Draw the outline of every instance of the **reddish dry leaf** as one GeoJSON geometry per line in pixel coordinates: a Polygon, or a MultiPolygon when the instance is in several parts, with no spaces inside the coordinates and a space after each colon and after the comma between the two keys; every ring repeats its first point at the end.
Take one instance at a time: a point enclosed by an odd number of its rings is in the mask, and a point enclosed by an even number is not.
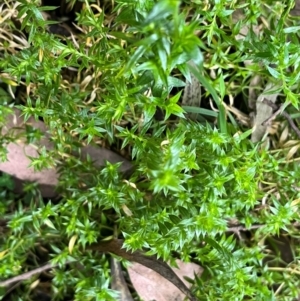
{"type": "MultiPolygon", "coordinates": [[[[187,297],[177,287],[159,274],[152,270],[138,263],[132,263],[128,270],[132,284],[141,298],[145,301],[150,301],[154,300],[159,301],[182,301],[187,297]]],[[[179,278],[189,287],[189,283],[182,277],[186,276],[193,279],[195,274],[200,275],[202,272],[202,268],[192,263],[184,263],[180,260],[176,260],[177,264],[180,269],[172,268],[179,278]]]]}
{"type": "Polygon", "coordinates": [[[123,240],[119,239],[113,239],[109,241],[102,241],[96,244],[91,245],[88,249],[108,253],[112,253],[125,259],[129,261],[139,263],[148,268],[155,271],[159,274],[165,279],[167,279],[172,283],[192,301],[196,301],[197,300],[190,291],[184,283],[176,274],[170,267],[169,265],[164,262],[160,259],[158,259],[154,256],[146,256],[143,252],[139,251],[132,252],[126,251],[123,247],[123,240]]]}
{"type": "MultiPolygon", "coordinates": [[[[53,149],[53,145],[50,141],[46,126],[43,122],[34,120],[34,118],[31,118],[25,123],[23,118],[19,110],[15,109],[12,115],[8,116],[6,126],[3,127],[1,133],[3,135],[12,133],[16,140],[14,143],[9,143],[6,147],[8,152],[7,157],[8,160],[4,162],[0,162],[0,170],[9,174],[15,178],[16,193],[22,192],[22,185],[24,181],[34,182],[38,183],[43,197],[53,197],[57,195],[55,188],[58,182],[59,176],[55,168],[44,170],[37,172],[33,168],[29,168],[31,161],[28,157],[39,157],[38,150],[44,146],[48,150],[53,149]],[[28,145],[25,141],[24,134],[26,125],[29,125],[45,133],[44,138],[36,145],[28,145]]],[[[123,163],[120,169],[124,174],[130,171],[132,167],[131,163],[125,159],[109,150],[102,148],[89,145],[82,148],[81,151],[81,157],[83,161],[89,155],[94,162],[95,166],[98,167],[104,166],[106,160],[112,163],[123,162],[123,163]]]]}
{"type": "Polygon", "coordinates": [[[45,147],[52,150],[53,146],[46,133],[46,128],[43,122],[34,120],[34,118],[31,118],[25,123],[23,118],[19,110],[15,109],[14,114],[8,116],[6,125],[2,129],[1,134],[4,135],[8,133],[16,137],[16,141],[10,143],[6,146],[7,152],[7,161],[3,162],[0,162],[0,170],[7,173],[16,178],[16,191],[21,193],[22,187],[22,181],[37,182],[42,193],[46,197],[51,197],[55,195],[54,188],[57,183],[58,176],[54,168],[37,172],[33,168],[29,168],[31,161],[28,157],[38,157],[38,149],[45,147]],[[45,137],[41,140],[39,144],[35,146],[26,144],[25,138],[20,137],[25,135],[25,125],[29,125],[45,133],[45,137]]]}

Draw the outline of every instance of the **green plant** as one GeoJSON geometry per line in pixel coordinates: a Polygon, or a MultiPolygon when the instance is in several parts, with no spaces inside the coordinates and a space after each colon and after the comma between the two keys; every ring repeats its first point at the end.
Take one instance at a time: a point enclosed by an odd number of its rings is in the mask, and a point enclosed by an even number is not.
{"type": "MultiPolygon", "coordinates": [[[[112,237],[125,238],[124,245],[127,251],[146,250],[148,255],[154,255],[168,262],[177,257],[187,261],[197,261],[204,269],[204,273],[194,281],[193,294],[200,300],[291,300],[298,297],[298,274],[285,270],[271,270],[265,262],[269,251],[264,238],[285,233],[296,239],[296,224],[299,220],[297,209],[299,167],[297,163],[286,163],[283,155],[273,154],[248,140],[252,130],[239,125],[234,115],[225,110],[226,98],[242,94],[248,87],[253,74],[259,74],[267,82],[279,83],[283,101],[298,108],[298,27],[289,25],[291,4],[265,4],[261,1],[205,1],[116,1],[111,25],[104,11],[88,0],[76,18],[76,24],[82,31],[71,38],[65,38],[49,33],[47,26],[55,22],[45,21],[41,13],[55,8],[37,6],[37,1],[21,1],[16,8],[28,41],[28,47],[2,47],[0,66],[5,74],[6,84],[27,87],[27,94],[17,99],[15,106],[21,110],[25,119],[32,117],[44,120],[54,146],[52,150],[43,149],[38,158],[32,158],[32,165],[37,169],[55,167],[61,172],[58,188],[61,197],[58,202],[44,201],[30,184],[23,199],[1,204],[1,211],[9,229],[1,240],[0,261],[0,276],[6,279],[49,260],[56,265],[52,282],[53,298],[59,300],[69,295],[76,300],[115,300],[117,294],[109,287],[110,271],[106,255],[88,248],[112,237]],[[83,145],[88,143],[113,145],[119,152],[122,148],[133,160],[134,170],[126,179],[119,171],[120,164],[107,163],[102,169],[96,168],[90,159],[84,163],[71,155],[83,145]],[[197,122],[186,120],[180,102],[182,88],[191,77],[191,73],[202,83],[207,99],[211,96],[218,109],[218,113],[212,111],[197,122]],[[250,28],[258,23],[259,17],[270,25],[257,34],[250,28]],[[234,24],[232,14],[243,7],[245,17],[234,24]],[[235,38],[246,25],[250,29],[242,41],[235,38]],[[238,237],[247,230],[253,235],[250,241],[238,237]],[[156,120],[155,115],[159,109],[164,112],[163,120],[156,120]],[[190,59],[197,63],[199,69],[188,67],[190,59]],[[245,59],[254,60],[251,66],[242,65],[245,59]],[[235,229],[234,224],[243,225],[243,230],[235,229]],[[274,285],[282,285],[277,291],[274,285]]],[[[27,128],[27,139],[37,140],[41,134],[27,128]]],[[[296,246],[294,261],[289,263],[294,272],[299,250],[296,246]]],[[[7,111],[9,100],[1,104],[1,113],[7,111]]],[[[5,29],[12,33],[16,28],[13,22],[5,29]]],[[[5,147],[1,147],[1,158],[5,157],[5,147]]]]}

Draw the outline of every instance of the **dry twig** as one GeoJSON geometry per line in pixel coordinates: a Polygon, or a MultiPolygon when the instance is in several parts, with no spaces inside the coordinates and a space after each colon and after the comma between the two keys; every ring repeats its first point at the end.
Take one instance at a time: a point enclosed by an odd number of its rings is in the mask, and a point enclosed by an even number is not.
{"type": "Polygon", "coordinates": [[[55,265],[49,263],[45,265],[30,271],[22,274],[0,282],[0,287],[6,287],[16,282],[21,281],[27,280],[31,278],[33,276],[41,273],[52,268],[54,268],[58,266],[57,264],[55,265]]]}
{"type": "Polygon", "coordinates": [[[264,120],[263,124],[268,122],[270,119],[274,119],[277,115],[281,112],[282,115],[286,118],[292,128],[296,133],[299,139],[300,139],[300,131],[297,127],[289,114],[284,111],[281,111],[281,107],[266,99],[262,99],[264,100],[262,102],[270,106],[275,112],[272,116],[265,121],[264,120]]]}

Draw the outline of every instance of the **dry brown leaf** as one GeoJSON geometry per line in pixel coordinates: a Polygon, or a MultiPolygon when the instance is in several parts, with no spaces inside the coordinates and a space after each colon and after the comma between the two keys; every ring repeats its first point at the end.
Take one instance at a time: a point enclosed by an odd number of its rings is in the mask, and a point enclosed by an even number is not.
{"type": "MultiPolygon", "coordinates": [[[[20,111],[15,108],[14,113],[8,116],[6,125],[2,129],[1,134],[4,135],[10,133],[16,139],[14,143],[12,142],[7,144],[6,148],[8,152],[7,157],[8,160],[4,162],[0,162],[0,171],[7,173],[14,177],[15,180],[16,192],[20,193],[22,190],[22,185],[24,181],[34,182],[37,183],[43,197],[53,197],[57,195],[55,188],[57,186],[59,176],[55,168],[39,171],[34,171],[33,167],[29,167],[31,161],[28,157],[38,157],[39,155],[38,151],[43,147],[49,150],[53,149],[53,145],[50,141],[46,126],[43,122],[34,120],[34,118],[31,118],[25,123],[20,111]],[[26,125],[29,125],[41,131],[46,135],[35,145],[27,144],[24,137],[26,125]]],[[[120,170],[124,173],[131,171],[132,165],[129,161],[107,149],[106,149],[89,145],[81,148],[81,157],[83,161],[89,155],[94,162],[95,166],[101,168],[107,160],[112,163],[123,162],[120,168],[120,170]]]]}
{"type": "MultiPolygon", "coordinates": [[[[138,263],[134,263],[128,268],[128,272],[132,283],[140,298],[141,298],[145,301],[150,301],[154,300],[159,301],[183,301],[186,296],[174,285],[166,279],[159,274],[152,270],[138,263]]],[[[202,268],[195,264],[191,263],[184,263],[180,260],[176,260],[177,264],[180,269],[172,268],[179,278],[189,287],[191,285],[183,278],[186,276],[193,279],[195,274],[200,275],[202,272],[202,268]]]]}
{"type": "Polygon", "coordinates": [[[45,147],[49,150],[53,148],[53,146],[46,134],[47,129],[41,121],[37,121],[31,118],[25,123],[23,118],[19,110],[15,109],[14,114],[8,115],[6,124],[2,129],[1,134],[4,135],[10,133],[17,139],[14,143],[10,143],[6,146],[7,152],[7,161],[3,162],[0,162],[0,170],[7,173],[16,178],[16,191],[21,192],[22,188],[21,181],[26,181],[39,183],[39,187],[42,194],[46,197],[52,197],[55,195],[54,188],[57,183],[58,175],[54,168],[41,171],[36,171],[31,167],[29,167],[31,160],[27,157],[39,157],[38,149],[45,147]],[[45,133],[45,137],[41,140],[37,146],[29,145],[25,142],[25,138],[21,138],[25,133],[25,125],[29,125],[45,133]]]}
{"type": "Polygon", "coordinates": [[[119,239],[113,239],[109,241],[101,241],[100,243],[94,244],[89,247],[90,250],[100,251],[101,252],[112,253],[125,259],[129,261],[133,261],[153,270],[172,283],[192,301],[196,301],[197,300],[190,291],[184,283],[176,274],[170,267],[169,265],[164,262],[160,259],[158,259],[154,256],[146,256],[143,252],[137,251],[133,252],[127,251],[123,248],[123,240],[119,239]]]}
{"type": "Polygon", "coordinates": [[[265,88],[263,92],[259,95],[256,104],[256,113],[253,126],[254,128],[251,138],[252,142],[259,142],[268,130],[270,126],[271,125],[263,125],[264,121],[265,121],[272,115],[273,111],[273,109],[267,104],[262,101],[266,99],[274,103],[276,102],[278,95],[278,93],[270,94],[263,94],[271,90],[276,90],[279,86],[272,83],[268,83],[265,88]]]}
{"type": "MultiPolygon", "coordinates": [[[[182,105],[187,106],[189,106],[200,107],[201,101],[201,85],[198,79],[191,73],[191,82],[187,81],[184,90],[182,101],[182,105]]],[[[199,114],[195,113],[188,113],[186,114],[187,118],[188,118],[192,120],[196,120],[199,114]]],[[[196,68],[196,64],[192,61],[188,63],[195,68],[196,68]]]]}
{"type": "Polygon", "coordinates": [[[299,149],[300,148],[300,144],[296,144],[298,145],[293,146],[289,151],[287,155],[287,160],[290,160],[296,153],[299,149]]]}
{"type": "Polygon", "coordinates": [[[192,279],[194,279],[194,275],[200,276],[202,274],[203,270],[203,268],[198,265],[194,263],[186,263],[180,260],[176,260],[176,265],[177,263],[178,268],[172,268],[173,270],[176,274],[186,285],[186,286],[190,287],[190,283],[184,279],[184,277],[188,277],[192,279]]]}
{"type": "Polygon", "coordinates": [[[111,275],[112,279],[111,288],[114,290],[118,291],[120,295],[119,296],[118,301],[133,301],[133,299],[131,295],[126,282],[124,278],[123,273],[120,262],[116,259],[113,257],[111,257],[111,263],[110,261],[111,271],[111,275]]]}
{"type": "Polygon", "coordinates": [[[287,148],[292,147],[298,144],[299,144],[299,140],[289,140],[285,142],[282,146],[282,148],[287,148]]]}
{"type": "Polygon", "coordinates": [[[280,145],[285,144],[283,143],[287,140],[289,132],[289,128],[287,125],[282,132],[279,139],[279,143],[280,145]]]}

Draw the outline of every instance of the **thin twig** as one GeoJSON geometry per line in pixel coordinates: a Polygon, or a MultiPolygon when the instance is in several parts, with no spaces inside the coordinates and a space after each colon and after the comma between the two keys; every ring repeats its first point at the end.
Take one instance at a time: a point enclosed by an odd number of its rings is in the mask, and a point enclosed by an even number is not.
{"type": "Polygon", "coordinates": [[[49,263],[45,265],[28,272],[22,274],[0,282],[0,287],[6,287],[18,281],[22,281],[27,280],[33,276],[37,274],[41,273],[52,268],[54,268],[58,266],[58,264],[52,265],[54,264],[49,263]]]}
{"type": "Polygon", "coordinates": [[[274,111],[279,109],[279,105],[278,107],[276,104],[269,100],[265,98],[261,101],[264,103],[270,106],[274,111]]]}
{"type": "MultiPolygon", "coordinates": [[[[286,118],[292,128],[296,133],[299,139],[300,139],[300,131],[297,127],[289,114],[284,111],[282,111],[282,115],[286,118]]],[[[278,107],[280,112],[281,109],[277,106],[277,105],[272,102],[271,101],[267,99],[263,99],[262,102],[268,105],[274,110],[278,110],[278,107]]],[[[276,112],[275,112],[276,115],[280,114],[276,112]]],[[[268,121],[267,119],[263,124],[268,121]]],[[[273,117],[273,116],[274,115],[270,116],[273,117]]]]}
{"type": "MultiPolygon", "coordinates": [[[[241,241],[243,241],[243,239],[240,232],[243,231],[247,231],[260,228],[264,226],[265,225],[254,225],[248,228],[244,227],[246,226],[241,225],[237,225],[235,226],[231,226],[227,228],[226,232],[231,232],[237,235],[238,239],[241,241]]],[[[230,226],[230,223],[229,224],[230,226]]]]}
{"type": "Polygon", "coordinates": [[[278,110],[274,112],[271,116],[264,121],[261,125],[264,126],[268,124],[269,124],[270,121],[274,120],[277,116],[278,115],[281,113],[281,109],[278,109],[278,110]]]}
{"type": "Polygon", "coordinates": [[[287,272],[291,272],[289,273],[300,275],[300,271],[296,269],[284,267],[283,268],[281,267],[268,267],[268,270],[272,271],[287,272]]]}
{"type": "Polygon", "coordinates": [[[290,115],[285,112],[282,113],[282,114],[288,121],[291,127],[293,128],[297,135],[300,140],[300,132],[296,125],[295,124],[290,116],[290,115]]]}
{"type": "Polygon", "coordinates": [[[240,225],[236,226],[228,227],[226,230],[226,232],[232,232],[247,231],[255,229],[258,229],[264,226],[265,225],[252,225],[251,227],[247,228],[246,227],[242,225],[240,225]]]}

